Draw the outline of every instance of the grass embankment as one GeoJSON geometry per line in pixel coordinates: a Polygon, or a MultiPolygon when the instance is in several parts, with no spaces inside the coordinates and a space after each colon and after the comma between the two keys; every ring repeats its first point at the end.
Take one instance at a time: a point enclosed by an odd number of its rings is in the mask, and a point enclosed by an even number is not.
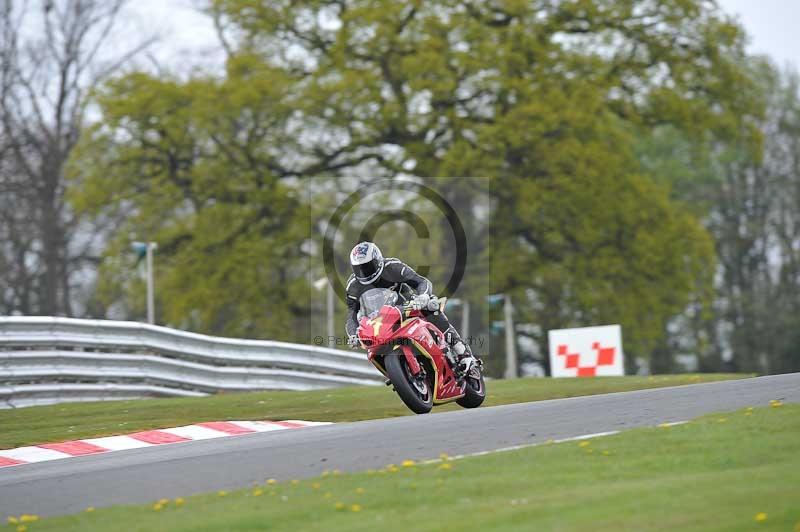
{"type": "Polygon", "coordinates": [[[138,506],[116,507],[31,523],[29,530],[78,530],[85,532],[116,529],[135,530],[306,530],[310,531],[399,530],[520,530],[608,531],[629,530],[700,530],[705,531],[800,530],[800,405],[779,405],[705,417],[684,425],[633,430],[614,436],[533,447],[515,451],[425,465],[398,464],[376,472],[340,475],[332,474],[299,482],[268,483],[232,493],[215,493],[138,506]]]}
{"type": "MultiPolygon", "coordinates": [[[[352,387],[303,392],[265,392],[217,395],[209,397],[63,404],[0,411],[0,450],[26,445],[127,433],[143,430],[178,426],[207,421],[234,420],[277,420],[294,419],[339,422],[412,415],[390,388],[380,387],[352,387]]],[[[612,377],[585,379],[552,379],[530,378],[507,381],[491,381],[487,386],[489,396],[484,404],[487,406],[705,382],[749,377],[743,374],[685,374],[648,377],[612,377]]],[[[435,407],[434,412],[461,409],[456,404],[435,407]]]]}

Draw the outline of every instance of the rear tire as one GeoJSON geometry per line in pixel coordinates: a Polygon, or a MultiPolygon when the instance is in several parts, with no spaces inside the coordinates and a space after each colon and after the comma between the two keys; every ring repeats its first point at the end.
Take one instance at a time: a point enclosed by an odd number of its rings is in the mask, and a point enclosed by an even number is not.
{"type": "Polygon", "coordinates": [[[473,367],[469,372],[466,378],[465,395],[455,402],[465,408],[477,408],[484,402],[486,392],[484,380],[482,373],[477,367],[473,367]]]}
{"type": "Polygon", "coordinates": [[[418,414],[424,414],[431,411],[433,404],[433,394],[431,386],[427,377],[423,383],[412,383],[415,379],[408,369],[405,357],[399,353],[392,353],[385,357],[384,362],[385,368],[392,383],[397,393],[408,408],[418,414]],[[422,386],[426,391],[419,390],[422,386]]]}

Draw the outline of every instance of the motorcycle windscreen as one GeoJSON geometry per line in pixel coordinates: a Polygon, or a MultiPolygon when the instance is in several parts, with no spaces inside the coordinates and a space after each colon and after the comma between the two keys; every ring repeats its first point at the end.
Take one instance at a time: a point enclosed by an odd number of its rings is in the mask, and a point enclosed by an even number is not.
{"type": "Polygon", "coordinates": [[[390,289],[373,288],[363,293],[360,299],[360,309],[364,316],[370,319],[376,316],[384,305],[394,306],[397,302],[398,294],[390,289]]]}

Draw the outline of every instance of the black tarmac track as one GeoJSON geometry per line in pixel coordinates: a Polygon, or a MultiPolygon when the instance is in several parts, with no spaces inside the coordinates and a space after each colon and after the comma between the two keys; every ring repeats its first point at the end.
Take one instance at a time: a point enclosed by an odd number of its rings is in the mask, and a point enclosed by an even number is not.
{"type": "Polygon", "coordinates": [[[438,457],[443,451],[453,456],[596,433],[681,421],[709,413],[730,411],[749,406],[765,406],[773,399],[800,403],[800,373],[775,376],[492,407],[253,434],[159,446],[0,468],[0,516],[26,513],[47,516],[80,512],[86,508],[128,503],[141,503],[211,491],[246,487],[269,478],[291,479],[315,476],[327,470],[357,471],[380,467],[406,459],[423,460],[438,457]]]}

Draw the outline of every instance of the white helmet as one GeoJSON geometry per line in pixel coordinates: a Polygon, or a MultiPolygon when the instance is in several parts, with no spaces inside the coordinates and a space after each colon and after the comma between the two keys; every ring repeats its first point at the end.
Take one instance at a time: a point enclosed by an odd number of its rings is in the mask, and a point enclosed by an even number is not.
{"type": "Polygon", "coordinates": [[[370,284],[379,278],[383,270],[384,266],[383,256],[379,248],[373,243],[364,241],[357,244],[352,250],[350,256],[350,262],[356,279],[362,284],[370,284]]]}

